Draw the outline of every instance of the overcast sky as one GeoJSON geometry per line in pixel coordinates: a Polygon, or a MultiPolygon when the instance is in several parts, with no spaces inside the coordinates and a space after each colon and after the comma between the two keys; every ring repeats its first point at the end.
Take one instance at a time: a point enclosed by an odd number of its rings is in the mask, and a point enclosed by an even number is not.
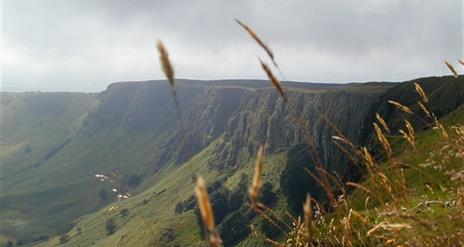
{"type": "Polygon", "coordinates": [[[315,82],[401,81],[423,76],[450,74],[443,63],[445,59],[456,64],[456,59],[463,57],[463,0],[283,0],[279,1],[261,0],[187,0],[183,1],[169,0],[2,0],[2,91],[102,91],[111,82],[120,81],[158,79],[163,78],[153,43],[158,39],[163,40],[169,51],[178,78],[207,79],[246,78],[265,78],[257,60],[257,55],[264,57],[263,52],[233,20],[237,18],[250,25],[271,47],[287,80],[315,82]]]}

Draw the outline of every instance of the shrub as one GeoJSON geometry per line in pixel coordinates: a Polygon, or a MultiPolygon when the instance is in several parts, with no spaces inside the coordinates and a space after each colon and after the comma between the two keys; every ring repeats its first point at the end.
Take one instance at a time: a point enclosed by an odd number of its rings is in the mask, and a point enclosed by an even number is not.
{"type": "Polygon", "coordinates": [[[276,193],[274,193],[272,184],[268,182],[267,182],[263,184],[263,185],[260,197],[260,201],[266,205],[268,206],[272,206],[277,199],[276,193]]]}
{"type": "Polygon", "coordinates": [[[196,201],[195,197],[193,196],[192,196],[187,199],[183,201],[177,203],[175,207],[175,213],[179,214],[192,209],[195,207],[196,201]]]}
{"type": "Polygon", "coordinates": [[[124,208],[120,210],[120,215],[123,217],[125,217],[129,215],[129,210],[126,208],[124,208]]]}
{"type": "Polygon", "coordinates": [[[174,230],[170,228],[169,228],[161,230],[160,242],[161,241],[165,243],[171,243],[175,240],[176,236],[176,234],[174,230]]]}
{"type": "Polygon", "coordinates": [[[243,214],[236,210],[235,212],[227,216],[223,221],[218,227],[222,237],[223,242],[225,246],[232,246],[240,240],[246,237],[251,231],[249,225],[249,221],[243,214]]]}
{"type": "Polygon", "coordinates": [[[240,208],[243,204],[247,197],[247,192],[249,181],[249,176],[246,174],[242,174],[240,178],[240,181],[236,189],[232,191],[229,195],[228,200],[228,212],[232,212],[240,208]]]}
{"type": "Polygon", "coordinates": [[[59,243],[62,244],[63,244],[69,241],[69,236],[66,234],[62,235],[61,235],[59,239],[59,243]]]}
{"type": "Polygon", "coordinates": [[[176,204],[175,209],[175,213],[181,213],[183,210],[183,202],[179,202],[177,203],[176,204]]]}
{"type": "Polygon", "coordinates": [[[116,226],[113,219],[111,218],[107,220],[105,224],[105,229],[107,230],[107,234],[110,235],[114,233],[116,228],[116,226]]]}
{"type": "MultiPolygon", "coordinates": [[[[227,199],[229,194],[229,190],[225,187],[224,187],[222,183],[215,183],[210,187],[208,187],[208,191],[213,211],[215,222],[216,224],[220,224],[224,218],[228,215],[227,199]]],[[[195,205],[194,211],[200,231],[200,236],[204,236],[204,230],[202,226],[203,225],[198,205],[195,205]]]]}
{"type": "Polygon", "coordinates": [[[311,158],[308,145],[304,144],[299,144],[292,147],[289,151],[287,157],[287,163],[280,177],[280,185],[283,193],[287,198],[290,209],[297,213],[301,213],[303,204],[305,201],[307,193],[310,193],[312,197],[319,199],[319,194],[321,190],[316,182],[305,172],[304,168],[306,168],[312,172],[315,170],[314,165],[310,164],[311,158]]]}

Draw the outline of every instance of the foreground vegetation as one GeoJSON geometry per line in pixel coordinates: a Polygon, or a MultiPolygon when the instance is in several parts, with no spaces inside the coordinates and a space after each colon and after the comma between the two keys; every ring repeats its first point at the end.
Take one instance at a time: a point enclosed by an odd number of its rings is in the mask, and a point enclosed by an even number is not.
{"type": "MultiPolygon", "coordinates": [[[[376,130],[377,148],[383,149],[375,157],[367,148],[355,146],[341,134],[333,137],[347,153],[348,157],[365,172],[361,183],[341,181],[336,174],[321,170],[316,175],[308,171],[308,180],[312,177],[318,182],[321,189],[327,193],[326,201],[322,202],[315,201],[309,194],[305,204],[301,206],[304,213],[299,216],[292,216],[289,212],[283,217],[257,200],[256,195],[260,190],[260,174],[265,166],[263,153],[258,154],[254,179],[250,187],[250,197],[249,206],[262,216],[272,228],[273,225],[278,231],[270,235],[253,226],[253,234],[262,244],[266,243],[276,246],[351,246],[396,245],[419,246],[460,246],[464,244],[464,121],[464,107],[462,106],[443,119],[443,124],[437,120],[434,114],[427,110],[427,97],[418,84],[417,89],[423,99],[417,103],[422,104],[425,115],[429,115],[431,128],[416,134],[410,122],[405,118],[405,128],[398,131],[391,130],[384,120],[379,115],[374,126],[376,130]]],[[[392,102],[398,109],[414,115],[410,108],[396,102],[392,102]]],[[[221,245],[216,234],[209,243],[214,246],[221,245]]],[[[210,215],[205,211],[204,222],[211,222],[210,215]]],[[[213,226],[207,226],[211,231],[215,231],[213,226]]]]}
{"type": "MultiPolygon", "coordinates": [[[[417,104],[422,113],[415,113],[407,106],[393,100],[387,101],[398,110],[420,119],[430,129],[417,135],[413,125],[408,118],[404,118],[404,128],[393,131],[382,116],[376,113],[376,120],[373,124],[378,150],[353,144],[330,121],[326,119],[337,134],[331,137],[362,174],[360,184],[356,181],[343,181],[336,172],[326,170],[328,166],[322,163],[312,139],[306,139],[312,158],[316,172],[305,169],[311,179],[318,183],[320,190],[325,192],[325,199],[317,201],[309,193],[302,207],[303,215],[295,217],[288,211],[285,218],[258,200],[263,185],[262,176],[264,164],[264,146],[259,147],[253,179],[248,190],[249,199],[248,206],[274,227],[280,231],[271,235],[256,231],[252,224],[253,235],[259,239],[260,245],[269,244],[275,246],[403,246],[464,246],[464,106],[460,107],[447,118],[447,128],[439,120],[428,104],[429,98],[419,83],[414,83],[415,90],[420,97],[417,104]]],[[[222,246],[223,242],[215,225],[215,217],[204,180],[199,176],[195,190],[205,232],[205,238],[209,246],[222,246]]],[[[260,60],[263,69],[285,102],[287,98],[278,79],[273,75],[271,70],[260,60]]],[[[278,67],[270,50],[249,27],[237,21],[267,53],[276,67],[278,67]]],[[[451,63],[444,62],[457,79],[459,75],[451,63]]],[[[164,57],[164,66],[169,65],[168,57],[164,57]]],[[[172,74],[166,76],[173,78],[172,74]]]]}

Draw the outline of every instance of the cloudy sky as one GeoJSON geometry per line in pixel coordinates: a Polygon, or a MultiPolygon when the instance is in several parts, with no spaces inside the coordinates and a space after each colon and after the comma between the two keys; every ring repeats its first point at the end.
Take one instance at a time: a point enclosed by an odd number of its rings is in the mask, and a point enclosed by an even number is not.
{"type": "Polygon", "coordinates": [[[232,1],[206,0],[110,0],[2,0],[2,91],[102,91],[110,83],[115,81],[163,79],[153,41],[162,39],[169,50],[178,78],[209,79],[238,78],[265,78],[257,61],[257,55],[263,57],[263,52],[233,20],[237,18],[250,25],[272,48],[287,80],[322,82],[400,81],[423,76],[450,74],[443,63],[445,59],[454,62],[463,56],[463,0],[457,0],[280,0],[236,0],[232,1]]]}

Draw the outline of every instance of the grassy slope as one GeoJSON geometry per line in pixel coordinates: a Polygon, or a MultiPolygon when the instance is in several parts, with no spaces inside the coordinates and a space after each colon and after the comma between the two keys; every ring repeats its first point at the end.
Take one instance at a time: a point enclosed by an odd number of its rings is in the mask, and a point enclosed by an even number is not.
{"type": "Polygon", "coordinates": [[[19,184],[27,184],[37,169],[36,163],[44,158],[44,154],[56,147],[72,136],[80,126],[88,111],[96,101],[94,94],[45,93],[40,95],[31,93],[15,94],[1,93],[1,113],[0,158],[1,162],[0,166],[1,186],[16,189],[0,191],[2,206],[1,234],[11,235],[7,232],[12,230],[12,226],[19,228],[26,225],[33,215],[33,210],[26,210],[13,202],[5,199],[6,193],[11,197],[22,194],[26,190],[35,189],[19,184]],[[26,146],[30,147],[30,152],[25,152],[26,146]],[[25,176],[22,174],[30,174],[25,176]]]}
{"type": "MultiPolygon", "coordinates": [[[[81,217],[77,222],[77,226],[68,233],[70,239],[65,246],[85,246],[91,244],[102,246],[132,245],[137,246],[165,245],[166,243],[160,244],[161,235],[168,229],[174,229],[176,233],[176,239],[168,244],[174,245],[189,246],[201,243],[199,233],[199,229],[194,214],[191,210],[179,215],[174,213],[174,207],[177,202],[185,200],[193,194],[192,174],[202,174],[210,184],[226,176],[225,186],[232,190],[237,184],[242,173],[253,174],[253,161],[249,161],[238,169],[232,172],[218,174],[216,170],[207,169],[208,160],[212,155],[213,150],[219,139],[184,164],[180,165],[170,165],[153,179],[153,186],[139,195],[124,201],[111,204],[98,212],[81,217]],[[118,229],[113,235],[107,236],[105,228],[105,221],[110,218],[114,218],[118,229]],[[129,208],[130,215],[125,219],[118,214],[122,208],[129,208]],[[76,230],[79,226],[82,230],[82,234],[77,234],[76,230]]],[[[286,162],[286,152],[284,151],[266,157],[266,168],[263,175],[265,181],[271,182],[274,186],[278,190],[280,174],[286,162]]],[[[377,84],[373,87],[366,85],[352,85],[345,90],[357,92],[362,91],[380,90],[377,84]]],[[[285,208],[286,202],[281,193],[278,191],[279,200],[276,206],[277,210],[285,208]]],[[[56,237],[38,246],[51,246],[58,245],[60,237],[56,237]]],[[[247,246],[255,244],[255,239],[250,237],[244,240],[238,245],[247,246]]],[[[257,218],[252,222],[257,222],[257,218]]]]}
{"type": "MultiPolygon", "coordinates": [[[[192,174],[202,174],[209,183],[211,183],[229,174],[220,174],[207,168],[207,163],[216,142],[213,143],[180,167],[172,165],[160,174],[154,186],[140,194],[129,199],[114,203],[95,213],[81,217],[77,222],[77,226],[68,233],[71,240],[65,244],[69,246],[85,246],[93,244],[100,246],[117,246],[126,244],[132,246],[150,246],[160,244],[161,234],[169,228],[176,230],[176,238],[170,245],[190,246],[201,243],[198,226],[192,210],[179,214],[174,214],[174,207],[177,202],[184,200],[193,195],[192,174]],[[105,228],[105,221],[110,218],[116,219],[117,231],[108,237],[105,228]],[[130,212],[128,217],[122,217],[118,214],[122,208],[127,208],[130,212]],[[75,232],[79,226],[83,232],[79,235],[75,232]]],[[[285,162],[285,153],[280,153],[268,157],[266,175],[272,183],[277,183],[282,166],[285,162]]],[[[236,185],[241,173],[251,173],[253,161],[238,170],[226,180],[226,186],[232,188],[236,185]]],[[[49,241],[37,246],[53,246],[58,244],[59,238],[55,237],[49,241]]]]}
{"type": "MultiPolygon", "coordinates": [[[[437,131],[430,129],[416,134],[417,153],[399,136],[390,136],[389,138],[395,153],[395,160],[403,162],[421,170],[404,168],[406,191],[394,195],[398,201],[396,206],[385,190],[376,190],[374,185],[367,180],[361,184],[371,191],[378,191],[376,195],[386,201],[386,205],[379,204],[372,195],[360,190],[356,190],[348,196],[347,204],[352,208],[368,219],[369,223],[362,224],[359,220],[351,220],[352,235],[358,235],[352,239],[354,245],[365,246],[375,245],[388,246],[402,244],[410,245],[425,244],[436,246],[446,245],[450,246],[461,245],[463,239],[461,235],[463,218],[460,206],[459,183],[453,182],[448,175],[432,166],[424,167],[420,165],[427,162],[433,152],[442,149],[445,145],[437,131]],[[365,232],[382,223],[393,223],[410,224],[412,228],[398,231],[390,230],[378,231],[369,238],[365,232]],[[406,218],[382,215],[382,212],[399,212],[412,218],[406,218]],[[439,202],[436,204],[432,204],[424,209],[421,205],[425,202],[439,202]],[[443,207],[442,203],[449,202],[451,206],[443,207]],[[369,203],[366,204],[367,197],[370,197],[369,203]],[[453,202],[458,204],[453,206],[453,202]]],[[[464,122],[464,105],[460,107],[441,120],[452,139],[454,135],[451,126],[462,126],[464,122]]],[[[344,210],[335,213],[329,214],[325,220],[329,221],[334,220],[334,232],[321,228],[321,236],[329,234],[333,236],[338,235],[339,239],[344,236],[341,220],[349,214],[344,210]]],[[[462,171],[462,159],[456,163],[451,162],[446,169],[456,169],[462,171]]],[[[393,182],[396,175],[386,169],[386,174],[393,182]]],[[[437,165],[444,166],[443,157],[438,156],[437,165]]]]}
{"type": "MultiPolygon", "coordinates": [[[[190,245],[199,241],[198,230],[192,210],[180,215],[174,215],[174,205],[179,201],[187,199],[192,193],[191,175],[199,172],[203,174],[210,183],[224,176],[232,175],[225,184],[230,188],[234,187],[238,180],[240,172],[252,173],[251,162],[243,166],[234,174],[218,174],[205,168],[215,141],[210,146],[195,156],[192,160],[181,166],[170,165],[154,177],[148,183],[154,185],[146,191],[128,200],[110,205],[98,212],[81,217],[78,221],[78,227],[82,228],[82,233],[78,236],[75,227],[68,233],[71,239],[67,244],[74,246],[86,246],[94,243],[100,246],[115,246],[119,244],[124,244],[138,246],[158,241],[163,230],[169,228],[175,229],[178,235],[175,242],[184,245],[190,245]],[[105,220],[111,217],[115,218],[118,227],[116,233],[107,238],[104,226],[105,220]],[[130,213],[125,219],[118,215],[121,208],[128,208],[130,213]],[[143,218],[144,216],[153,229],[154,235],[143,218]],[[116,204],[118,209],[107,211],[116,204]],[[139,211],[143,217],[135,212],[139,211]],[[148,199],[148,203],[143,202],[148,199]]],[[[94,193],[101,187],[91,178],[96,165],[100,167],[102,172],[108,172],[105,168],[112,167],[116,169],[134,169],[143,173],[143,167],[140,163],[152,155],[151,150],[157,145],[148,141],[153,137],[153,133],[139,133],[132,136],[130,140],[124,139],[124,132],[113,131],[106,133],[101,133],[89,139],[82,137],[76,138],[68,144],[68,148],[47,163],[53,173],[46,176],[45,182],[54,187],[57,181],[53,182],[53,177],[60,176],[66,176],[66,168],[62,167],[54,172],[54,167],[62,163],[68,163],[69,157],[73,157],[71,162],[81,163],[83,170],[91,168],[92,172],[81,173],[76,180],[84,179],[87,184],[91,181],[94,193]],[[71,150],[80,150],[83,154],[76,154],[71,150]],[[109,159],[102,159],[101,156],[109,156],[109,159]],[[139,164],[135,166],[126,166],[134,163],[139,164]],[[150,143],[149,147],[145,143],[150,143]]],[[[268,157],[268,161],[271,165],[267,168],[271,169],[268,179],[277,185],[280,169],[285,162],[285,152],[268,157]]],[[[366,86],[359,86],[355,85],[346,90],[373,90],[366,86]]],[[[41,244],[46,246],[58,244],[58,240],[56,236],[48,242],[41,244]]],[[[10,158],[12,145],[0,151],[5,153],[10,158]]],[[[72,193],[63,198],[63,205],[73,197],[72,193]]],[[[18,182],[18,189],[28,187],[18,182]]],[[[21,219],[18,214],[10,218],[21,219]]],[[[71,182],[69,186],[78,186],[71,182]]],[[[89,200],[85,203],[96,203],[89,200]]],[[[25,181],[33,177],[33,173],[25,181]]],[[[57,126],[65,126],[70,124],[63,124],[57,126]]],[[[63,217],[57,214],[56,218],[63,217]]],[[[248,242],[243,242],[245,247],[248,242]]],[[[43,210],[50,210],[50,207],[43,210]]]]}
{"type": "Polygon", "coordinates": [[[95,101],[95,95],[87,94],[73,94],[73,95],[62,93],[38,95],[39,94],[14,94],[2,93],[1,98],[2,105],[1,114],[0,158],[2,161],[2,177],[6,176],[25,167],[34,161],[39,159],[49,148],[57,145],[70,136],[80,127],[81,122],[85,117],[87,112],[95,101]],[[31,152],[26,155],[22,149],[27,144],[31,147],[31,152]],[[12,162],[16,166],[10,166],[12,162]],[[44,100],[45,96],[49,99],[44,100]]]}
{"type": "MultiPolygon", "coordinates": [[[[52,235],[69,227],[69,221],[83,214],[92,212],[104,205],[98,198],[99,190],[104,187],[93,178],[94,174],[112,171],[123,174],[132,173],[144,174],[158,140],[162,139],[162,135],[144,131],[127,134],[125,130],[111,129],[91,135],[85,135],[78,131],[83,119],[98,103],[95,94],[28,94],[3,94],[2,99],[1,144],[0,153],[2,161],[1,165],[2,187],[7,188],[0,191],[1,200],[2,220],[0,224],[1,234],[6,239],[32,239],[45,235],[52,235]],[[35,166],[51,150],[69,139],[71,139],[63,148],[40,164],[35,166]],[[26,144],[30,146],[31,152],[25,154],[24,149],[26,144]]],[[[137,189],[141,190],[149,185],[143,184],[137,189]]]]}

